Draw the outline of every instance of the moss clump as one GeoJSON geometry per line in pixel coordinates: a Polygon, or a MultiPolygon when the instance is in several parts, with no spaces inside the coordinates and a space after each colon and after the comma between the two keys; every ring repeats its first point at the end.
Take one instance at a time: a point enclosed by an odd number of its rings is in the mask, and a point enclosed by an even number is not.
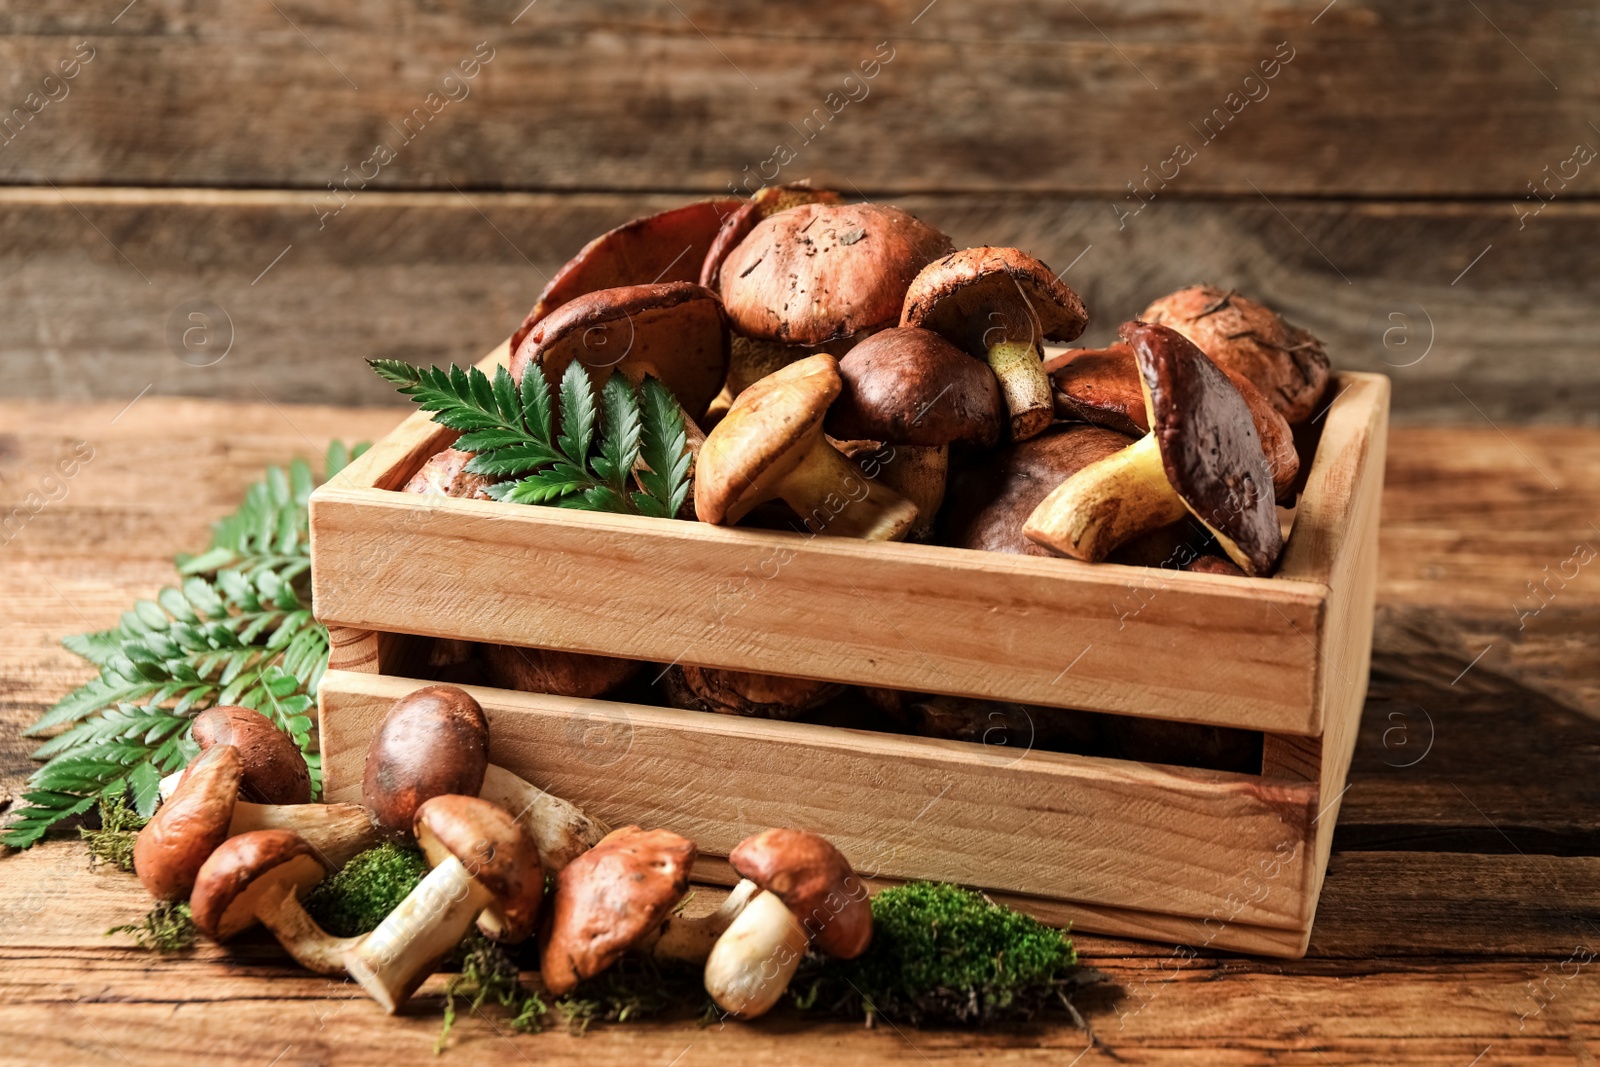
{"type": "Polygon", "coordinates": [[[981,1025],[999,1021],[1031,1018],[1052,1005],[1071,1013],[1065,994],[1078,959],[1067,934],[958,886],[922,882],[889,889],[872,898],[874,925],[872,944],[866,954],[854,961],[810,961],[793,986],[799,1007],[866,1015],[869,1024],[877,1017],[919,1026],[946,1024],[981,1025]]]}
{"type": "Polygon", "coordinates": [[[138,947],[161,953],[172,953],[192,947],[196,942],[198,934],[187,902],[158,901],[139,923],[116,926],[106,931],[106,937],[123,932],[132,937],[138,947]]]}
{"type": "Polygon", "coordinates": [[[125,872],[133,872],[133,852],[138,833],[148,820],[141,817],[119,796],[112,797],[102,796],[99,802],[100,828],[79,827],[79,832],[89,851],[92,865],[109,864],[125,872]]]}
{"type": "Polygon", "coordinates": [[[422,852],[413,845],[385,842],[354,857],[341,869],[317,885],[306,897],[305,910],[329,933],[340,938],[369,933],[413,890],[428,872],[422,852]]]}

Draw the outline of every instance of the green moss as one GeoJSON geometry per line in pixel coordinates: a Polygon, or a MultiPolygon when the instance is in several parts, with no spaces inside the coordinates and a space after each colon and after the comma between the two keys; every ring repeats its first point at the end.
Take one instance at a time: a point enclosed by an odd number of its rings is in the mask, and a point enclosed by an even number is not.
{"type": "Polygon", "coordinates": [[[130,935],[139,948],[162,953],[177,952],[191,947],[197,940],[198,932],[193,922],[189,905],[185,902],[158,901],[139,923],[117,926],[106,931],[107,937],[121,932],[130,935]]]}
{"type": "Polygon", "coordinates": [[[810,961],[792,987],[799,1007],[866,1014],[917,1025],[958,1023],[980,1025],[1001,1020],[1030,1018],[1050,1006],[1065,1006],[1066,981],[1078,962],[1070,938],[1064,933],[970,891],[949,884],[913,883],[884,891],[873,898],[874,933],[869,951],[855,961],[810,961]]]}
{"type": "Polygon", "coordinates": [[[496,1003],[509,1013],[508,1026],[514,1032],[538,1031],[548,1008],[538,995],[529,991],[521,984],[518,963],[504,947],[475,931],[462,942],[460,972],[446,983],[443,1023],[433,1051],[437,1055],[443,1051],[457,1017],[457,999],[464,1000],[471,1011],[479,1011],[485,1003],[496,1003]]]}
{"type": "Polygon", "coordinates": [[[427,873],[427,866],[420,850],[411,845],[385,842],[354,857],[341,869],[316,886],[305,900],[306,911],[329,933],[339,937],[355,936],[372,931],[417,885],[427,873]]]}
{"type": "Polygon", "coordinates": [[[113,797],[102,796],[99,802],[100,828],[79,827],[79,832],[86,844],[93,864],[108,863],[125,872],[133,872],[133,850],[138,833],[148,820],[141,817],[119,796],[113,797]]]}
{"type": "Polygon", "coordinates": [[[628,956],[594,977],[582,982],[573,990],[555,1002],[554,1009],[562,1016],[570,1032],[581,1034],[594,1022],[625,1022],[668,1014],[710,1016],[718,1010],[704,989],[703,969],[659,962],[647,957],[628,956]]]}

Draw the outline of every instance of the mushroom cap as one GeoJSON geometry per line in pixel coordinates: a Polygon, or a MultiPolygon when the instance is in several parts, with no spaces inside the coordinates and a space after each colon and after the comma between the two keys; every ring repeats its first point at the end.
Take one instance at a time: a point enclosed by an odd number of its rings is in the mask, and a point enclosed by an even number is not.
{"type": "Polygon", "coordinates": [[[691,418],[701,419],[709,403],[721,389],[728,369],[730,342],[722,306],[714,292],[689,282],[666,282],[600,290],[572,300],[543,320],[515,351],[509,370],[519,383],[529,366],[540,365],[550,385],[558,384],[568,365],[576,359],[588,369],[597,387],[617,368],[636,384],[647,374],[657,378],[674,394],[691,418]]]}
{"type": "MultiPolygon", "coordinates": [[[[1130,345],[1119,342],[1105,349],[1084,351],[1051,375],[1057,417],[1073,418],[1138,436],[1148,432],[1149,425],[1137,361],[1130,345]]],[[[1271,469],[1276,499],[1289,498],[1300,466],[1290,424],[1250,380],[1225,367],[1223,371],[1246,401],[1271,469]]]]}
{"type": "Polygon", "coordinates": [[[215,849],[227,839],[243,771],[239,750],[230,745],[218,744],[204,751],[191,763],[178,787],[137,835],[133,854],[135,872],[146,889],[158,900],[180,900],[189,896],[202,865],[215,849]]]}
{"type": "Polygon", "coordinates": [[[729,853],[729,861],[738,873],[781,899],[820,949],[840,959],[854,959],[866,951],[872,936],[872,913],[866,889],[840,851],[823,837],[807,831],[780,828],[767,830],[745,839],[729,853]]]}
{"type": "Polygon", "coordinates": [[[1210,285],[1193,285],[1155,301],[1139,316],[1142,321],[1169,326],[1184,335],[1222,367],[1249,379],[1292,425],[1310,418],[1325,392],[1331,367],[1321,341],[1304,329],[1291,325],[1263,304],[1210,285]]]}
{"type": "Polygon", "coordinates": [[[465,468],[475,454],[451,447],[434,454],[403,487],[403,492],[420,495],[462,498],[490,499],[484,490],[496,480],[483,475],[466,473],[465,468]]]}
{"type": "Polygon", "coordinates": [[[544,873],[537,847],[520,822],[504,809],[475,796],[444,794],[427,800],[417,808],[412,830],[431,867],[452,857],[460,861],[472,877],[495,897],[479,926],[497,940],[513,943],[525,940],[534,931],[544,892],[544,873]]]}
{"type": "Polygon", "coordinates": [[[550,927],[542,958],[542,981],[553,995],[564,995],[580,981],[603,971],[663,923],[687,891],[689,874],[698,853],[693,842],[669,831],[626,826],[613,831],[591,849],[576,858],[556,876],[550,927]]]}
{"type": "Polygon", "coordinates": [[[1079,470],[1134,443],[1130,437],[1109,429],[1081,424],[1058,426],[1039,436],[981,456],[974,464],[955,468],[941,517],[945,526],[943,543],[968,549],[1040,556],[1054,555],[1023,536],[1022,529],[1028,518],[1049,493],[1079,470]]]}
{"type": "Polygon", "coordinates": [[[1271,472],[1246,401],[1222,370],[1182,334],[1166,326],[1130,322],[1121,328],[1122,337],[1133,347],[1145,387],[1151,427],[1158,444],[1167,478],[1189,509],[1216,534],[1229,553],[1249,574],[1269,574],[1283,545],[1275,506],[1271,472]]]}
{"type": "Polygon", "coordinates": [[[809,203],[836,204],[841,200],[840,194],[831,190],[815,189],[804,183],[793,183],[776,186],[765,186],[757,191],[737,209],[724,218],[722,225],[702,263],[699,278],[700,284],[715,290],[719,288],[722,266],[728,255],[750,232],[758,222],[776,213],[809,203]]]}
{"type": "Polygon", "coordinates": [[[984,363],[972,358],[937,333],[919,328],[903,327],[882,331],[861,342],[839,361],[842,391],[827,417],[827,431],[836,438],[869,440],[929,448],[961,442],[992,447],[1000,438],[1005,411],[995,373],[984,363]]]}
{"type": "Polygon", "coordinates": [[[419,807],[430,798],[446,794],[478,794],[488,762],[488,725],[480,704],[467,692],[451,685],[431,685],[416,690],[393,702],[368,748],[363,783],[363,799],[381,825],[395,831],[410,831],[419,807]]]}
{"type": "Polygon", "coordinates": [[[825,703],[844,690],[841,684],[792,677],[699,667],[691,665],[675,665],[662,675],[662,684],[671,705],[683,709],[783,720],[793,719],[825,703]]]}
{"type": "Polygon", "coordinates": [[[607,656],[498,644],[484,644],[482,649],[492,685],[524,692],[585,698],[600,696],[631,679],[643,665],[638,661],[607,656]]]}
{"type": "Polygon", "coordinates": [[[739,198],[720,198],[692,203],[657,214],[634,219],[590,241],[552,277],[512,339],[511,349],[514,353],[536,325],[557,308],[574,299],[598,290],[657,282],[696,281],[709,250],[727,217],[744,207],[739,198]]]}
{"type": "Polygon", "coordinates": [[[938,332],[979,358],[985,357],[989,347],[1001,341],[1040,344],[1042,340],[1069,342],[1081,334],[1089,319],[1081,298],[1044,263],[1020,249],[982,246],[951,253],[924,268],[911,284],[905,298],[899,325],[923,327],[938,332]]]}
{"type": "Polygon", "coordinates": [[[311,801],[311,780],[304,756],[292,739],[258,711],[240,706],[215,706],[197,716],[191,728],[192,736],[203,752],[217,744],[236,747],[242,766],[242,777],[239,789],[243,800],[268,804],[303,804],[311,801]]]}
{"type": "Polygon", "coordinates": [[[296,832],[280,829],[249,831],[229,838],[212,852],[200,869],[189,901],[195,927],[213,940],[224,941],[254,924],[256,902],[270,884],[292,884],[302,891],[321,881],[326,871],[309,844],[296,832]]]}
{"type": "Polygon", "coordinates": [[[711,523],[737,522],[755,505],[770,498],[772,487],[799,464],[820,434],[824,416],[842,389],[837,360],[832,355],[818,354],[797,361],[759,380],[739,395],[703,444],[696,462],[695,507],[699,520],[711,523]]]}
{"type": "Polygon", "coordinates": [[[809,203],[761,220],[723,262],[719,289],[735,331],[749,336],[788,344],[817,345],[895,323],[910,282],[924,266],[952,248],[948,237],[902,210],[884,205],[809,203]]]}

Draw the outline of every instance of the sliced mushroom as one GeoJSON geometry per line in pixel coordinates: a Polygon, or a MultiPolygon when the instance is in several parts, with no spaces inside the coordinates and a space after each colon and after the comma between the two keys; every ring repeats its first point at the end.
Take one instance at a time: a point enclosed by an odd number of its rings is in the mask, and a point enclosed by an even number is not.
{"type": "Polygon", "coordinates": [[[842,387],[836,359],[821,353],[796,362],[757,383],[739,397],[702,447],[695,487],[695,508],[700,521],[724,525],[736,523],[760,503],[778,497],[794,510],[812,533],[897,541],[906,535],[917,517],[916,506],[888,488],[871,481],[825,439],[822,430],[823,418],[842,387]]]}
{"type": "Polygon", "coordinates": [[[1081,334],[1089,318],[1080,297],[1043,262],[1015,248],[977,247],[954,253],[926,266],[912,283],[905,298],[899,325],[923,327],[940,333],[973,355],[987,360],[998,377],[1010,416],[1011,438],[1023,441],[1044,431],[1052,421],[1051,391],[1042,364],[1042,341],[1071,341],[1081,334]]]}
{"type": "Polygon", "coordinates": [[[603,289],[673,281],[694,282],[699,276],[705,258],[725,221],[745,205],[737,198],[720,198],[693,203],[630,221],[590,241],[550,281],[512,338],[511,351],[516,352],[527,335],[550,313],[570,301],[603,289]]]}
{"type": "Polygon", "coordinates": [[[229,939],[258,922],[258,909],[276,905],[277,897],[285,893],[298,895],[321,881],[327,871],[304,838],[290,830],[258,830],[232,837],[215,849],[201,867],[190,900],[192,918],[199,931],[220,943],[229,939]]]}
{"type": "Polygon", "coordinates": [[[1122,451],[1085,468],[1054,489],[1029,518],[1023,532],[1030,539],[1061,554],[1095,562],[1132,536],[1178,521],[1191,512],[1213,533],[1229,557],[1251,576],[1270,574],[1283,544],[1271,488],[1271,472],[1247,404],[1225,374],[1184,336],[1165,326],[1129,322],[1121,330],[1138,358],[1152,432],[1122,451]]]}
{"type": "Polygon", "coordinates": [[[771,675],[675,664],[662,675],[662,685],[671,706],[683,709],[791,721],[820,706],[840,693],[844,686],[834,683],[771,675]]]}
{"type": "MultiPolygon", "coordinates": [[[[1082,352],[1051,375],[1057,417],[1076,419],[1139,436],[1150,431],[1138,364],[1131,346],[1120,342],[1105,349],[1082,352]]],[[[1222,367],[1247,404],[1270,465],[1276,500],[1292,501],[1300,464],[1290,424],[1247,377],[1222,367]]]]}
{"type": "Polygon", "coordinates": [[[483,653],[492,685],[524,692],[584,698],[598,697],[633,679],[642,666],[642,662],[613,657],[509,645],[489,644],[483,646],[483,653]]]}
{"type": "Polygon", "coordinates": [[[1321,341],[1304,329],[1289,324],[1270,308],[1235,292],[1208,285],[1194,285],[1155,301],[1139,316],[1144,321],[1169,326],[1188,338],[1217,364],[1252,381],[1291,425],[1306,421],[1315,412],[1325,392],[1330,374],[1330,363],[1321,341]]]}
{"type": "Polygon", "coordinates": [[[946,490],[950,444],[994,445],[1001,437],[1003,407],[995,374],[935,332],[917,328],[894,328],[877,333],[857,346],[838,363],[843,390],[826,417],[826,429],[833,437],[865,439],[889,444],[894,454],[881,464],[880,479],[916,505],[920,516],[911,536],[921,540],[930,534],[946,490]]]}
{"type": "Polygon", "coordinates": [[[665,830],[646,831],[630,825],[611,832],[593,848],[566,866],[556,877],[549,930],[542,958],[541,977],[546,988],[557,997],[570,992],[579,982],[604,971],[630,950],[652,944],[658,931],[687,892],[689,873],[697,854],[694,842],[665,830]]]}

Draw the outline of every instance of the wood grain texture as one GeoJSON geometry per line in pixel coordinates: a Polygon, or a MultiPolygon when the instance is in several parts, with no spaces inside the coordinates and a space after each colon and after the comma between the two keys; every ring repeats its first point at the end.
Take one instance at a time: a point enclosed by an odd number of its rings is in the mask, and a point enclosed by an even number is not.
{"type": "MultiPolygon", "coordinates": [[[[0,273],[12,280],[0,310],[0,370],[9,396],[126,402],[142,390],[260,402],[393,404],[396,395],[360,362],[374,356],[440,364],[474,360],[518,325],[547,278],[589,238],[629,218],[683,202],[681,194],[363,193],[319,229],[314,196],[305,192],[93,189],[0,189],[0,273]],[[181,305],[207,300],[226,313],[195,333],[181,305]]],[[[1509,204],[1239,198],[1202,201],[1159,198],[1120,226],[1109,197],[1006,193],[897,196],[894,201],[949,232],[958,244],[1017,244],[1059,268],[1084,298],[1093,318],[1084,343],[1103,343],[1156,296],[1201,279],[1234,286],[1271,304],[1324,339],[1337,367],[1391,375],[1396,421],[1488,426],[1532,420],[1594,423],[1600,416],[1599,278],[1589,252],[1600,244],[1600,204],[1558,200],[1521,230],[1509,204]]]]}
{"type": "Polygon", "coordinates": [[[9,3],[0,20],[13,107],[84,40],[95,50],[61,101],[43,106],[0,158],[0,179],[28,183],[296,186],[320,190],[358,172],[380,141],[395,149],[394,160],[365,174],[375,187],[445,189],[677,189],[720,192],[789,146],[795,158],[782,169],[876,192],[1024,189],[1122,194],[1187,142],[1197,155],[1172,182],[1181,193],[1523,197],[1544,166],[1567,159],[1600,100],[1590,61],[1598,33],[1585,3],[1492,2],[1479,11],[1373,0],[1260,2],[1197,9],[1170,0],[1144,5],[925,4],[925,0],[844,4],[686,2],[666,8],[636,0],[522,6],[373,0],[337,12],[303,1],[207,12],[175,0],[145,0],[123,14],[117,0],[99,0],[61,11],[9,3]],[[490,57],[473,79],[444,80],[482,45],[490,57]],[[859,65],[876,57],[889,60],[867,80],[859,65]],[[1263,82],[1259,64],[1288,60],[1263,82]]]}

